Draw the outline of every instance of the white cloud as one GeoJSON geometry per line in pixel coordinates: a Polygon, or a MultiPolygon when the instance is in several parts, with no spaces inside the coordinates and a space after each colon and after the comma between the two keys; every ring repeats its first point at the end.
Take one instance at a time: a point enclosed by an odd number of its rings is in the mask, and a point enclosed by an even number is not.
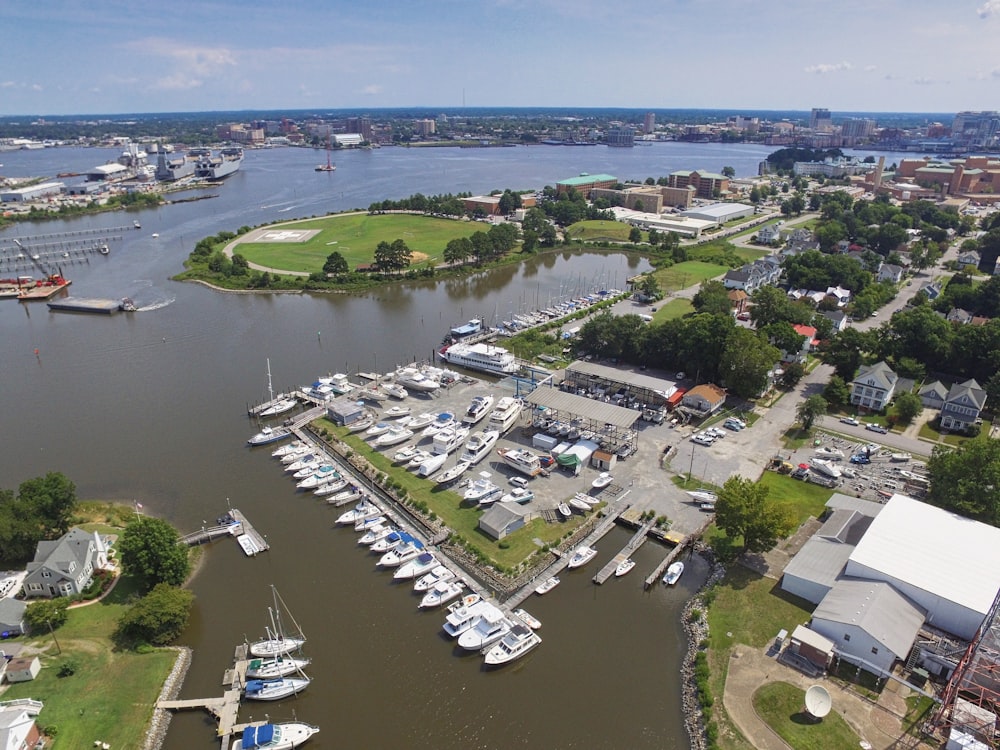
{"type": "Polygon", "coordinates": [[[864,71],[867,72],[872,72],[876,70],[877,70],[877,66],[872,64],[864,66],[864,71]]]}
{"type": "Polygon", "coordinates": [[[846,70],[850,70],[853,66],[850,62],[844,61],[843,62],[831,64],[829,63],[821,63],[808,66],[803,69],[806,73],[824,74],[846,70]]]}
{"type": "Polygon", "coordinates": [[[155,84],[157,88],[165,90],[188,90],[197,88],[203,85],[203,81],[198,78],[191,77],[183,73],[178,72],[171,75],[158,79],[155,84]]]}
{"type": "Polygon", "coordinates": [[[32,84],[31,88],[33,91],[40,92],[44,89],[43,88],[40,84],[34,83],[36,84],[32,84]]]}
{"type": "Polygon", "coordinates": [[[166,75],[160,77],[155,83],[156,88],[170,90],[188,90],[203,86],[205,81],[218,75],[226,69],[237,65],[236,55],[226,47],[197,46],[164,38],[147,38],[131,42],[126,45],[134,53],[145,53],[173,61],[174,70],[166,75]]]}
{"type": "Polygon", "coordinates": [[[363,87],[360,92],[364,95],[380,95],[383,91],[383,86],[376,84],[370,84],[363,87]]]}
{"type": "Polygon", "coordinates": [[[932,85],[936,83],[934,80],[926,77],[919,77],[912,80],[915,85],[925,86],[932,85]]]}
{"type": "Polygon", "coordinates": [[[8,81],[10,80],[6,81],[0,82],[0,88],[11,88],[16,86],[17,84],[13,81],[8,81]]]}
{"type": "Polygon", "coordinates": [[[980,18],[986,18],[995,13],[1000,13],[1000,0],[987,0],[982,6],[977,9],[977,13],[980,18]]]}

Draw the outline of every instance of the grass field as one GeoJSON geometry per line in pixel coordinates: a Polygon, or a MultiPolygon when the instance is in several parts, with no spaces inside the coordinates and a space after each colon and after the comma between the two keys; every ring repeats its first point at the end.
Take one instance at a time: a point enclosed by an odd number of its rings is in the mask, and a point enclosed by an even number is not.
{"type": "Polygon", "coordinates": [[[45,706],[38,720],[41,727],[57,727],[56,748],[91,748],[96,738],[115,748],[140,747],[159,692],[176,659],[176,652],[159,649],[145,655],[113,648],[110,637],[130,595],[136,591],[133,582],[124,577],[106,598],[98,603],[69,610],[67,623],[55,631],[55,641],[47,632],[26,642],[41,651],[42,670],[34,681],[12,685],[3,693],[3,701],[29,697],[43,702],[45,706]],[[65,677],[57,677],[60,667],[69,662],[76,664],[75,674],[65,677]]]}
{"type": "Polygon", "coordinates": [[[428,258],[440,263],[445,246],[450,240],[470,236],[477,231],[488,231],[488,226],[480,223],[406,214],[371,215],[364,213],[329,216],[319,219],[295,222],[279,227],[283,229],[320,229],[319,233],[304,243],[263,243],[241,242],[234,250],[252,263],[281,270],[310,273],[321,271],[326,258],[334,251],[340,252],[352,270],[358,265],[372,262],[376,246],[383,241],[391,243],[398,238],[404,240],[413,253],[412,266],[428,258]]]}
{"type": "Polygon", "coordinates": [[[657,308],[657,312],[653,314],[653,322],[659,324],[675,318],[679,318],[695,310],[689,299],[678,298],[670,301],[657,308]]]}
{"type": "Polygon", "coordinates": [[[849,750],[859,747],[860,739],[836,711],[832,711],[821,720],[815,720],[803,710],[805,691],[786,682],[775,682],[763,686],[756,691],[753,697],[753,704],[759,716],[795,750],[849,750]]]}
{"type": "Polygon", "coordinates": [[[653,274],[661,288],[665,291],[671,291],[685,288],[699,284],[703,281],[724,274],[729,268],[717,264],[700,261],[686,261],[666,268],[656,270],[653,274]]]}
{"type": "Polygon", "coordinates": [[[833,490],[813,483],[801,481],[773,471],[765,471],[758,482],[769,487],[769,497],[778,503],[792,510],[800,524],[811,516],[818,518],[825,510],[825,504],[833,494],[833,490]]]}
{"type": "Polygon", "coordinates": [[[764,577],[739,565],[733,565],[722,580],[712,590],[713,599],[708,611],[711,647],[717,649],[729,649],[735,642],[758,648],[766,646],[783,627],[791,633],[796,625],[807,621],[813,609],[812,605],[782,591],[774,579],[764,577]]]}
{"type": "MultiPolygon", "coordinates": [[[[566,231],[566,235],[575,240],[596,242],[601,241],[628,242],[631,225],[620,222],[605,220],[586,220],[572,224],[566,231]]],[[[648,236],[644,231],[643,240],[648,236]]]]}

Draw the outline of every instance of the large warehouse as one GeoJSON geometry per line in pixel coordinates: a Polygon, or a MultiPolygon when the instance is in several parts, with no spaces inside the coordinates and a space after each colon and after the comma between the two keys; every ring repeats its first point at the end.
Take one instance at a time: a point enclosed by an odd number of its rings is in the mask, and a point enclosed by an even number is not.
{"type": "Polygon", "coordinates": [[[754,215],[755,209],[752,205],[748,205],[736,203],[716,203],[710,205],[691,209],[681,212],[680,216],[712,222],[719,227],[729,221],[754,215]]]}

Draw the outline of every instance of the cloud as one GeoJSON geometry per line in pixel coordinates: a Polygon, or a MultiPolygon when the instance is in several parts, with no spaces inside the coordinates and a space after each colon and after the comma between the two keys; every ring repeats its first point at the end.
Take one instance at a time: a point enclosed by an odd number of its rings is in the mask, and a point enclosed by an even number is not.
{"type": "Polygon", "coordinates": [[[877,70],[877,66],[872,64],[871,65],[867,65],[864,67],[864,71],[867,72],[872,72],[876,70],[877,70]]]}
{"type": "Polygon", "coordinates": [[[13,81],[8,81],[10,80],[6,81],[0,82],[0,88],[12,88],[16,86],[17,84],[13,81]]]}
{"type": "Polygon", "coordinates": [[[829,63],[821,63],[808,66],[804,68],[805,72],[813,74],[824,74],[846,70],[850,70],[853,66],[850,62],[844,61],[843,62],[831,64],[829,63]]]}
{"type": "Polygon", "coordinates": [[[188,90],[197,88],[203,85],[203,80],[189,76],[183,73],[177,73],[157,79],[155,87],[164,90],[188,90]]]}
{"type": "Polygon", "coordinates": [[[363,87],[360,92],[364,95],[378,95],[383,93],[383,86],[376,84],[370,84],[363,87]]]}
{"type": "Polygon", "coordinates": [[[40,84],[34,83],[36,84],[32,84],[31,88],[33,91],[40,92],[44,89],[43,88],[40,84]]]}
{"type": "Polygon", "coordinates": [[[168,90],[188,90],[202,86],[206,80],[216,76],[226,69],[237,66],[238,62],[235,54],[226,47],[218,47],[196,46],[189,43],[154,37],[130,42],[124,45],[132,51],[164,58],[173,62],[174,70],[156,80],[155,84],[157,88],[168,90]]]}
{"type": "Polygon", "coordinates": [[[986,18],[996,13],[1000,13],[1000,0],[987,0],[982,6],[977,9],[977,13],[980,18],[986,18]]]}
{"type": "Polygon", "coordinates": [[[926,77],[919,77],[914,79],[913,80],[913,84],[921,86],[926,86],[933,85],[938,82],[934,80],[926,77]]]}

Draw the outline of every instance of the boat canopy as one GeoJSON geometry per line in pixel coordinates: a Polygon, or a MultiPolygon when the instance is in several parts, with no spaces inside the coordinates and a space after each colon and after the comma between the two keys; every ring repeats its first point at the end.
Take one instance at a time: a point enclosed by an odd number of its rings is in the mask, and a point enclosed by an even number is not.
{"type": "Polygon", "coordinates": [[[422,549],[424,545],[420,541],[409,534],[403,531],[399,532],[399,537],[403,544],[412,543],[416,548],[422,549]]]}
{"type": "Polygon", "coordinates": [[[435,559],[432,553],[423,553],[418,556],[417,561],[422,564],[429,563],[435,559]]]}
{"type": "Polygon", "coordinates": [[[243,750],[250,750],[267,744],[273,741],[275,733],[275,725],[271,724],[247,727],[244,731],[242,737],[242,746],[243,750]]]}
{"type": "Polygon", "coordinates": [[[264,688],[265,684],[265,680],[249,680],[246,684],[246,692],[259,692],[264,688]]]}
{"type": "Polygon", "coordinates": [[[578,465],[582,462],[579,456],[574,453],[566,452],[556,454],[556,462],[560,465],[570,467],[578,465]]]}

